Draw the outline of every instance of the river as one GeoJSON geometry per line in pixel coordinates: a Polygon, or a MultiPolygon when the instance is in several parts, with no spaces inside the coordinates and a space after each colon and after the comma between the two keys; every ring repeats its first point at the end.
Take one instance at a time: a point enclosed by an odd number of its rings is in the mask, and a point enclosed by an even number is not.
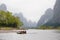
{"type": "Polygon", "coordinates": [[[0,40],[60,40],[60,31],[56,30],[38,30],[34,29],[25,30],[27,31],[27,34],[23,34],[11,33],[0,33],[0,40]]]}

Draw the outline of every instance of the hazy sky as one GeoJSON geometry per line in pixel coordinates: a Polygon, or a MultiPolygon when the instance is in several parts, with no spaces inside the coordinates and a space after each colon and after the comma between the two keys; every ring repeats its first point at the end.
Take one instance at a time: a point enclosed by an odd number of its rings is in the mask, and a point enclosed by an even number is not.
{"type": "Polygon", "coordinates": [[[8,10],[14,13],[17,13],[22,12],[25,18],[27,18],[27,20],[32,20],[33,22],[36,21],[36,23],[45,12],[48,8],[52,8],[53,10],[54,5],[56,0],[0,0],[0,4],[4,3],[5,4],[7,5],[8,10]]]}

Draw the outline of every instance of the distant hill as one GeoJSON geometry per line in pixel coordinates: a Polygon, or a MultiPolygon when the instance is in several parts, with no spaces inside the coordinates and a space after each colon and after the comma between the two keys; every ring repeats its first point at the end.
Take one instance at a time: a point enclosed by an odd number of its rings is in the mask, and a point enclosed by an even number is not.
{"type": "Polygon", "coordinates": [[[5,4],[1,4],[0,6],[0,10],[7,11],[7,6],[5,4]]]}
{"type": "Polygon", "coordinates": [[[28,21],[27,20],[23,15],[22,13],[15,13],[15,16],[19,17],[20,19],[23,23],[24,24],[23,27],[27,28],[36,27],[36,22],[28,21]]]}
{"type": "Polygon", "coordinates": [[[42,15],[37,24],[37,26],[40,26],[48,22],[53,16],[53,11],[50,7],[49,9],[47,9],[44,15],[42,15]]]}
{"type": "Polygon", "coordinates": [[[22,26],[28,26],[28,24],[26,18],[21,14],[23,13],[15,13],[15,16],[19,17],[21,21],[22,21],[24,25],[22,26]]]}
{"type": "Polygon", "coordinates": [[[54,11],[53,9],[54,13],[53,18],[44,25],[52,26],[56,26],[54,27],[60,26],[60,0],[56,0],[56,3],[54,7],[54,11]]]}
{"type": "MultiPolygon", "coordinates": [[[[49,26],[53,26],[54,28],[58,28],[60,25],[60,0],[56,0],[56,1],[53,11],[53,17],[44,24],[44,25],[49,26]]],[[[43,20],[45,20],[45,16],[44,15],[43,20]]],[[[40,24],[42,23],[40,22],[45,23],[41,21],[37,24],[41,23],[40,24]]],[[[46,17],[52,17],[50,16],[52,15],[48,16],[46,17]]],[[[50,12],[49,14],[51,14],[50,12]]],[[[46,13],[46,15],[47,15],[47,14],[46,13]]],[[[46,19],[47,21],[47,18],[46,19]]]]}

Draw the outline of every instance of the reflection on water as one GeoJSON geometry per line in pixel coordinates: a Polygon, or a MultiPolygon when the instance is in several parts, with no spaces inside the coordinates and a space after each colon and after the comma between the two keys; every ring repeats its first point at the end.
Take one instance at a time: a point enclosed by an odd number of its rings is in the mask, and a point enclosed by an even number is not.
{"type": "Polygon", "coordinates": [[[23,34],[11,33],[0,33],[0,40],[60,40],[60,31],[52,30],[27,30],[27,34],[23,34]]]}

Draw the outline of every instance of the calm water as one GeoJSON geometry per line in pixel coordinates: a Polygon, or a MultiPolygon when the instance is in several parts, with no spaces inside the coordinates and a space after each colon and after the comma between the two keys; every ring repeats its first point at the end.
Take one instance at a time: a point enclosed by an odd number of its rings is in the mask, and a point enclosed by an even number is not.
{"type": "Polygon", "coordinates": [[[60,31],[52,30],[40,30],[30,29],[32,30],[27,30],[27,34],[23,34],[11,33],[0,33],[0,40],[60,40],[60,31]]]}

